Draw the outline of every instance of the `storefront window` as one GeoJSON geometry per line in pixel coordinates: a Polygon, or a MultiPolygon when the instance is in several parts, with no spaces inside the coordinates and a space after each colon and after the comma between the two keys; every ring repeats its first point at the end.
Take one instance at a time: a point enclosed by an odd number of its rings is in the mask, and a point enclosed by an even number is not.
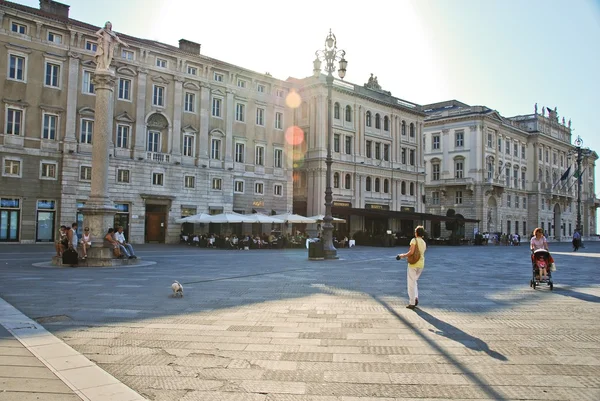
{"type": "Polygon", "coordinates": [[[55,200],[38,200],[37,203],[36,228],[36,242],[53,242],[55,234],[55,200]]]}
{"type": "Polygon", "coordinates": [[[17,242],[19,239],[20,203],[20,199],[14,198],[0,198],[0,242],[17,242]]]}

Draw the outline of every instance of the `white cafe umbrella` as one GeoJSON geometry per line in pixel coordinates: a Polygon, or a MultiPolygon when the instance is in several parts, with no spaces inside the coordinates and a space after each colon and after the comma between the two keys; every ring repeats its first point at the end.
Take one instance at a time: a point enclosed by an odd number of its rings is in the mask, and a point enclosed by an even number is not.
{"type": "Polygon", "coordinates": [[[254,220],[254,223],[269,224],[274,224],[272,223],[278,224],[285,223],[285,221],[279,218],[277,218],[273,216],[268,216],[263,214],[257,213],[249,215],[245,215],[245,216],[254,220]]]}
{"type": "Polygon", "coordinates": [[[176,223],[209,223],[212,216],[208,214],[204,213],[200,213],[198,214],[181,218],[175,220],[176,223]]]}
{"type": "Polygon", "coordinates": [[[317,220],[303,216],[295,214],[289,213],[284,213],[286,214],[282,214],[271,216],[282,220],[288,223],[295,224],[299,223],[312,224],[317,222],[317,220]]]}
{"type": "Polygon", "coordinates": [[[229,212],[210,216],[209,223],[253,223],[254,221],[248,216],[240,214],[233,212],[229,212]]]}
{"type": "MultiPolygon", "coordinates": [[[[321,214],[322,215],[318,215],[309,217],[310,218],[318,221],[319,223],[323,221],[325,216],[321,214]]],[[[333,223],[346,223],[346,220],[339,218],[337,218],[333,217],[333,223]]]]}

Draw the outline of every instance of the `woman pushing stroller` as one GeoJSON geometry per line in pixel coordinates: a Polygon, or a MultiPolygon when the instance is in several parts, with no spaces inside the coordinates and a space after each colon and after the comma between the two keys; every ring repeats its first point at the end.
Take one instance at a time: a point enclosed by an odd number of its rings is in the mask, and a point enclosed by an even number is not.
{"type": "Polygon", "coordinates": [[[534,236],[530,239],[530,247],[532,254],[531,256],[533,269],[533,278],[531,284],[535,289],[536,273],[539,274],[539,282],[547,282],[552,287],[552,282],[550,268],[555,262],[549,252],[549,248],[547,240],[543,234],[543,229],[538,227],[533,232],[534,236]]]}

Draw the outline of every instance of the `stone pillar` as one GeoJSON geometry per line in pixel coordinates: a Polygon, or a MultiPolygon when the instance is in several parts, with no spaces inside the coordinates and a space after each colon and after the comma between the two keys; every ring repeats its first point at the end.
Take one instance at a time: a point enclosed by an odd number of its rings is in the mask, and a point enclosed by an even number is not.
{"type": "Polygon", "coordinates": [[[79,72],[81,54],[70,52],[69,54],[67,86],[67,97],[66,126],[63,147],[63,152],[66,153],[70,150],[76,151],[77,147],[77,100],[78,94],[79,72]]]}
{"type": "MultiPolygon", "coordinates": [[[[234,93],[227,89],[226,94],[225,118],[226,117],[225,148],[224,154],[225,166],[227,168],[233,168],[233,127],[235,111],[234,98],[234,93]]],[[[266,115],[267,110],[265,108],[265,126],[267,126],[266,115]]],[[[266,152],[269,149],[265,149],[266,152]]],[[[267,156],[265,153],[265,157],[267,156]]]]}
{"type": "Polygon", "coordinates": [[[175,160],[173,161],[180,161],[181,151],[181,135],[182,137],[181,121],[183,112],[182,108],[183,96],[183,79],[179,77],[175,78],[174,103],[173,119],[172,134],[172,144],[171,153],[175,160]]]}
{"type": "Polygon", "coordinates": [[[146,158],[145,151],[146,131],[145,133],[146,105],[146,92],[147,70],[144,68],[139,68],[138,70],[136,108],[136,118],[134,152],[134,159],[138,159],[139,157],[146,158]]]}
{"type": "Polygon", "coordinates": [[[210,87],[205,84],[201,84],[199,109],[200,113],[200,130],[199,134],[200,142],[200,149],[199,156],[200,162],[208,165],[210,153],[209,126],[209,122],[212,108],[211,107],[211,102],[210,87]]]}
{"type": "Polygon", "coordinates": [[[116,210],[108,194],[109,145],[113,131],[113,106],[114,88],[116,80],[115,75],[112,71],[96,71],[93,79],[96,94],[95,107],[95,116],[92,153],[92,171],[91,194],[82,211],[84,216],[84,225],[90,228],[92,236],[97,243],[103,238],[108,228],[113,226],[116,210]]]}

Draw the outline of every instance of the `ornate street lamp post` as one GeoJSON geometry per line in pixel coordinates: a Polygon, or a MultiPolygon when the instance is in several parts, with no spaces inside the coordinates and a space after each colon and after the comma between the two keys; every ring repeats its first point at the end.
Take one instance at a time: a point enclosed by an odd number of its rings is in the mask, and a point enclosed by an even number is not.
{"type": "Polygon", "coordinates": [[[332,235],[333,230],[332,201],[332,188],[331,184],[332,178],[332,119],[333,121],[332,93],[334,78],[332,74],[336,69],[335,62],[339,61],[338,75],[342,79],[345,77],[347,62],[344,57],[346,51],[337,49],[337,45],[336,37],[330,32],[325,41],[325,49],[315,51],[316,57],[313,63],[314,65],[314,71],[320,74],[321,68],[321,62],[325,60],[325,66],[327,89],[327,145],[325,205],[326,209],[322,227],[323,231],[322,236],[324,255],[325,259],[337,259],[337,251],[333,244],[332,235]]]}
{"type": "Polygon", "coordinates": [[[579,135],[574,142],[576,148],[577,160],[576,158],[577,166],[577,216],[576,226],[582,236],[583,235],[581,223],[581,207],[582,179],[581,175],[582,175],[581,165],[584,156],[588,156],[591,152],[589,148],[582,148],[583,141],[579,135]]]}

